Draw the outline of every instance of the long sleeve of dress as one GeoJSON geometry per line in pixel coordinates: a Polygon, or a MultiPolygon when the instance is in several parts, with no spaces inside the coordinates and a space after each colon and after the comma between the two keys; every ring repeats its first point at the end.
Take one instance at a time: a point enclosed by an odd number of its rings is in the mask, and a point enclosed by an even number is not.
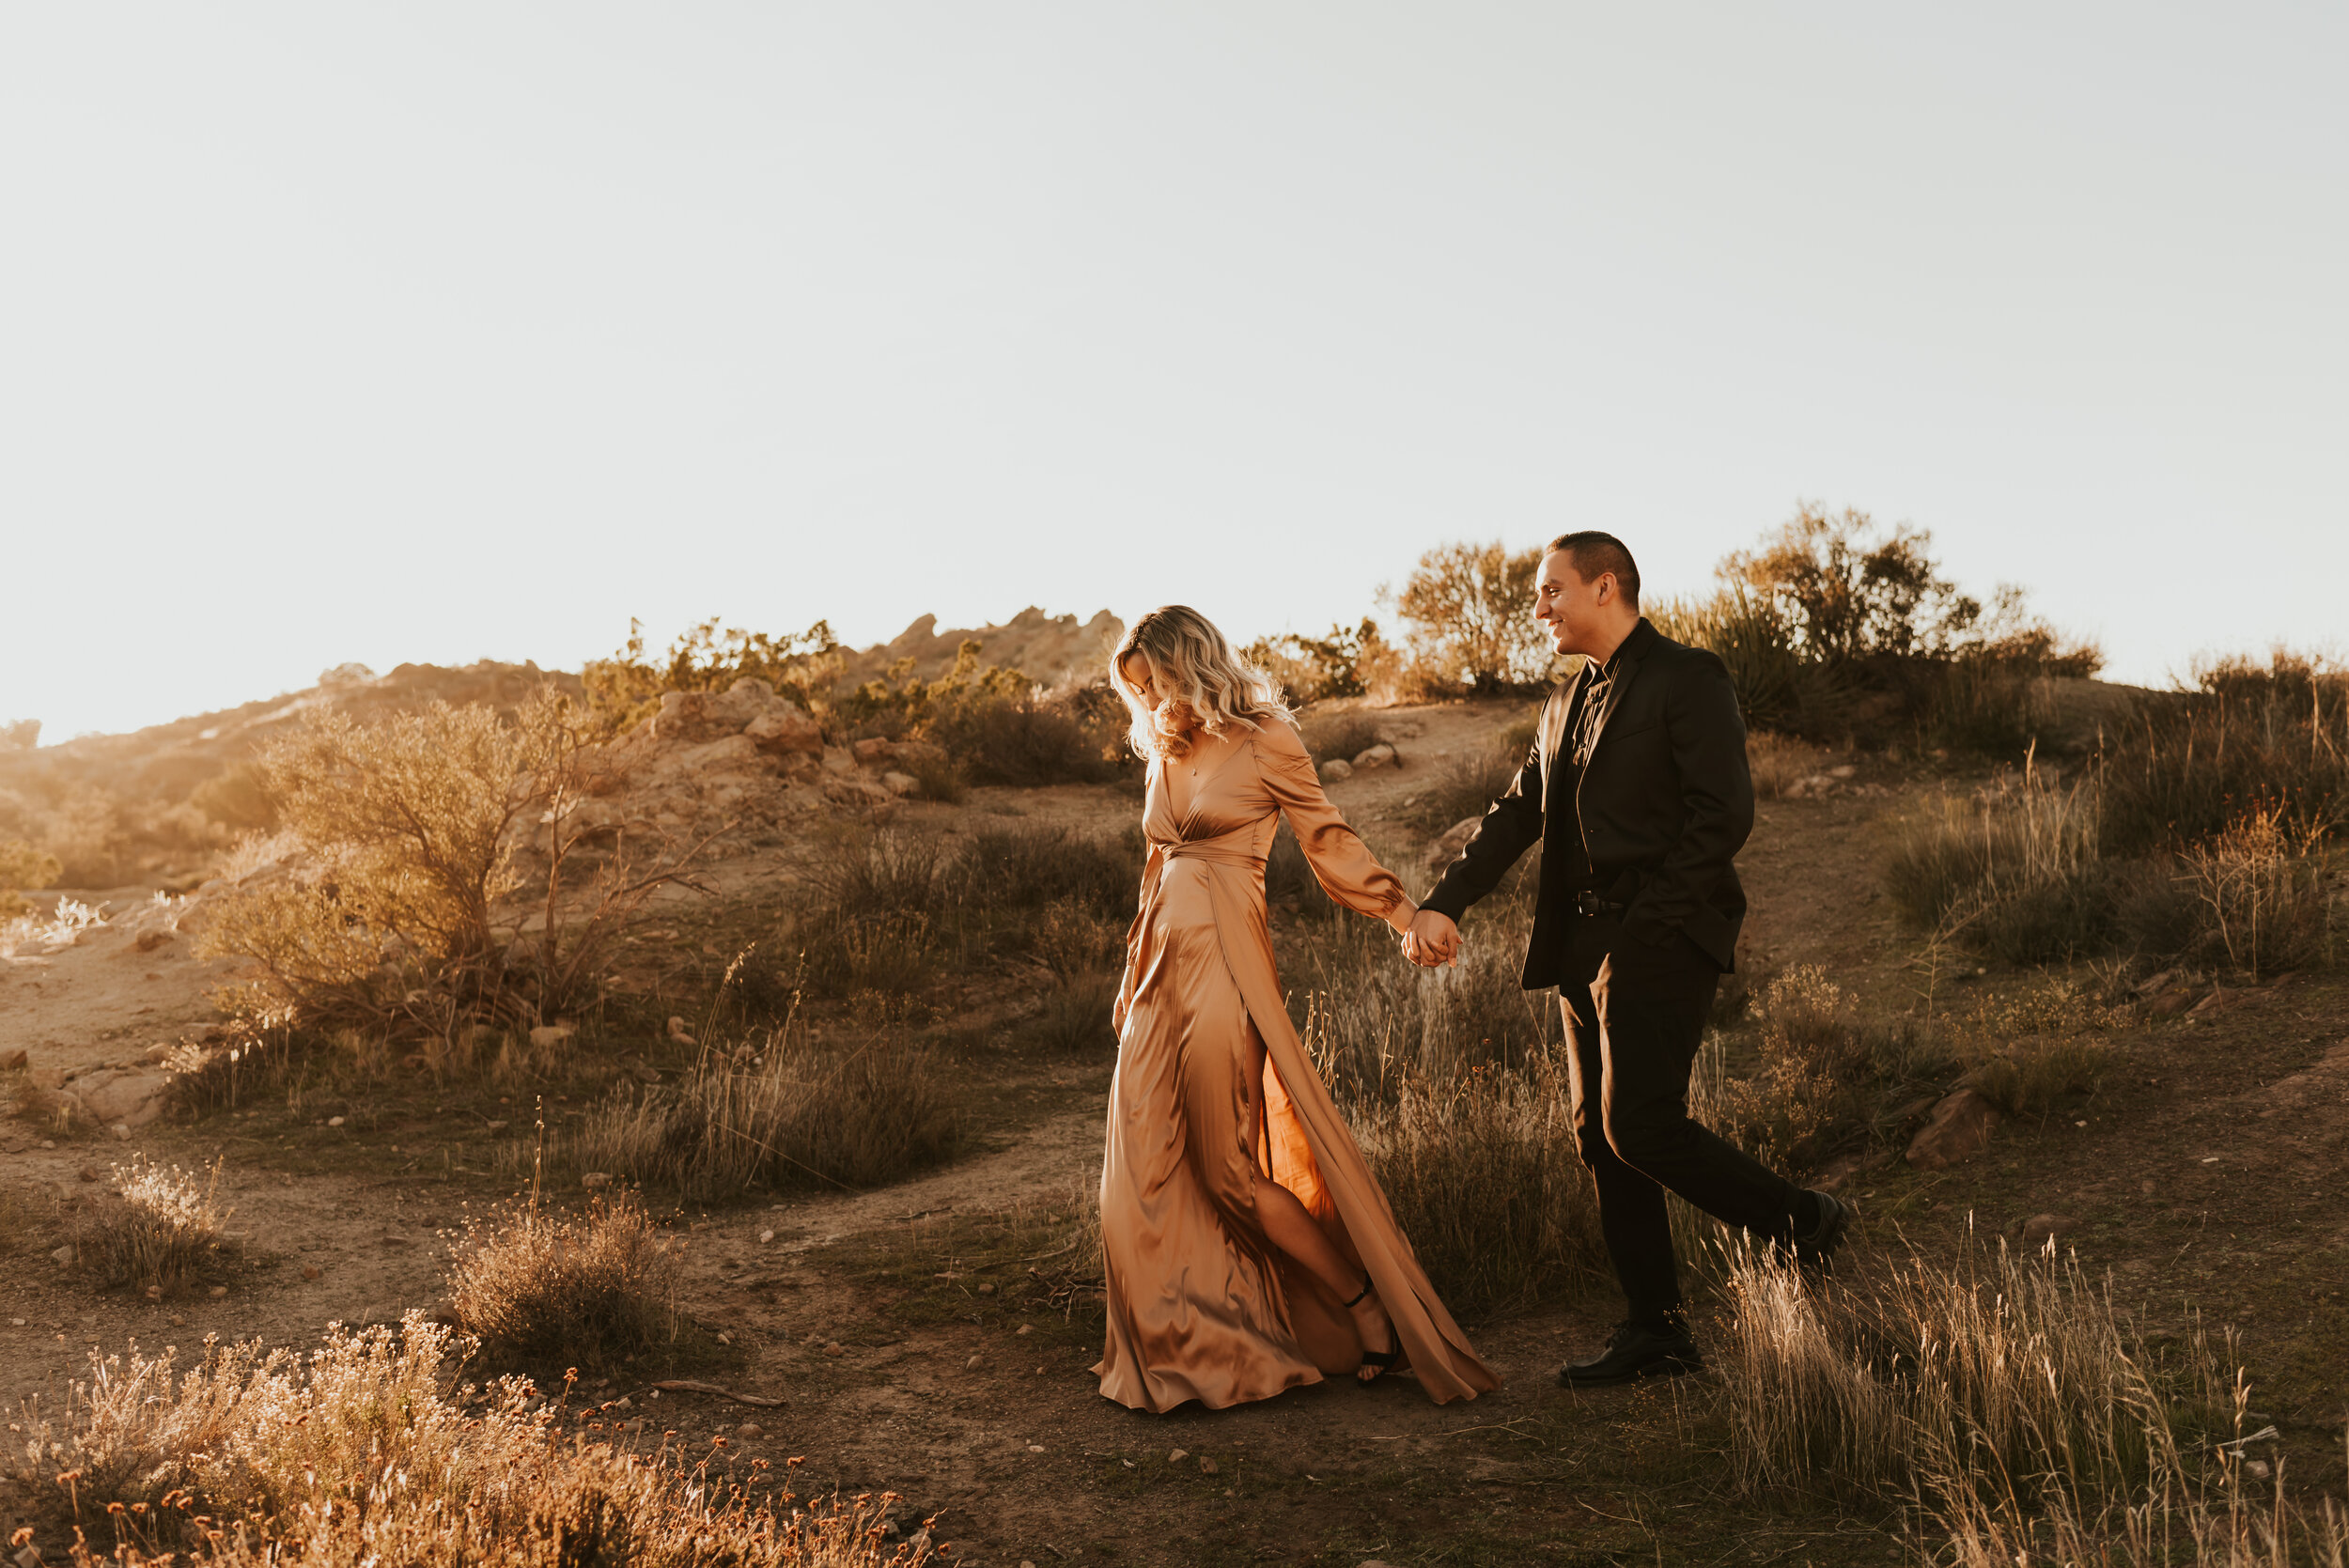
{"type": "Polygon", "coordinates": [[[1278,720],[1268,722],[1257,737],[1260,774],[1296,836],[1319,885],[1332,900],[1357,912],[1382,920],[1399,933],[1407,929],[1417,909],[1399,877],[1383,866],[1328,799],[1302,738],[1292,725],[1278,720]]]}

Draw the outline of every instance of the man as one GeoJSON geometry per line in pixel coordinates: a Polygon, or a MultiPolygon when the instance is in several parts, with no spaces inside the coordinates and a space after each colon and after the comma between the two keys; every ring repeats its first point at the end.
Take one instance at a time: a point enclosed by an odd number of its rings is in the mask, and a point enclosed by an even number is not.
{"type": "Polygon", "coordinates": [[[1719,975],[1731,968],[1746,901],[1732,862],[1750,831],[1754,801],[1735,689],[1719,657],[1666,639],[1639,612],[1640,575],[1627,549],[1611,535],[1588,530],[1554,539],[1541,562],[1534,611],[1561,654],[1582,654],[1585,665],[1548,698],[1524,768],[1423,902],[1404,940],[1412,961],[1438,965],[1456,956],[1460,915],[1494,887],[1530,844],[1542,842],[1536,914],[1521,981],[1527,990],[1558,986],[1568,1043],[1573,1121],[1580,1155],[1594,1172],[1603,1235],[1630,1312],[1597,1356],[1563,1367],[1559,1381],[1570,1387],[1602,1386],[1696,1370],[1703,1364],[1686,1322],[1664,1194],[1668,1188],[1714,1218],[1817,1261],[1841,1245],[1852,1211],[1828,1193],[1801,1190],[1689,1118],[1686,1102],[1690,1072],[1719,975]]]}

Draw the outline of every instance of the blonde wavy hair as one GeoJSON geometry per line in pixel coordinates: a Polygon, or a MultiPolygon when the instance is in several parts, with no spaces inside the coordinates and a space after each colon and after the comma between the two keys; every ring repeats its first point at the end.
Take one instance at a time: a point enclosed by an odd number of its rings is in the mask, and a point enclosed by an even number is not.
{"type": "Polygon", "coordinates": [[[1183,605],[1167,605],[1143,614],[1118,644],[1111,659],[1112,682],[1131,711],[1130,744],[1143,757],[1178,760],[1190,751],[1195,728],[1221,737],[1235,725],[1256,731],[1268,721],[1292,719],[1274,679],[1241,657],[1217,627],[1198,612],[1183,605]],[[1150,671],[1159,701],[1154,709],[1127,679],[1126,660],[1138,654],[1150,671]]]}

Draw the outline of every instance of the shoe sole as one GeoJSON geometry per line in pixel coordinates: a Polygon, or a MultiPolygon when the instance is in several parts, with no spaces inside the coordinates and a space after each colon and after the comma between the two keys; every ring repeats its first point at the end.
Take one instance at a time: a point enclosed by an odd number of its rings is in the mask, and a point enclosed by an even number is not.
{"type": "Polygon", "coordinates": [[[1654,1378],[1680,1376],[1703,1372],[1705,1364],[1699,1358],[1672,1358],[1650,1363],[1627,1373],[1607,1375],[1576,1375],[1568,1370],[1563,1370],[1556,1375],[1559,1386],[1569,1389],[1619,1387],[1654,1378]]]}

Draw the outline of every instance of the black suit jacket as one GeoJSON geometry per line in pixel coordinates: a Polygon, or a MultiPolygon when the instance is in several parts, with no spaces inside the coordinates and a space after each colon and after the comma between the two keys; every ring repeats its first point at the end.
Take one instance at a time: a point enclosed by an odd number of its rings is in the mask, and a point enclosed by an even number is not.
{"type": "Polygon", "coordinates": [[[1601,729],[1571,800],[1551,798],[1550,781],[1574,770],[1557,766],[1576,692],[1596,675],[1592,663],[1551,692],[1524,767],[1421,905],[1457,921],[1469,906],[1488,893],[1532,842],[1543,842],[1540,893],[1522,979],[1528,990],[1565,984],[1574,894],[1585,886],[1609,901],[1626,902],[1623,932],[1637,939],[1661,944],[1681,932],[1725,970],[1731,969],[1746,900],[1732,861],[1751,831],[1754,805],[1742,722],[1730,675],[1716,654],[1674,643],[1643,618],[1626,642],[1598,722],[1601,729]],[[1568,833],[1579,833],[1590,870],[1574,852],[1568,833]]]}

